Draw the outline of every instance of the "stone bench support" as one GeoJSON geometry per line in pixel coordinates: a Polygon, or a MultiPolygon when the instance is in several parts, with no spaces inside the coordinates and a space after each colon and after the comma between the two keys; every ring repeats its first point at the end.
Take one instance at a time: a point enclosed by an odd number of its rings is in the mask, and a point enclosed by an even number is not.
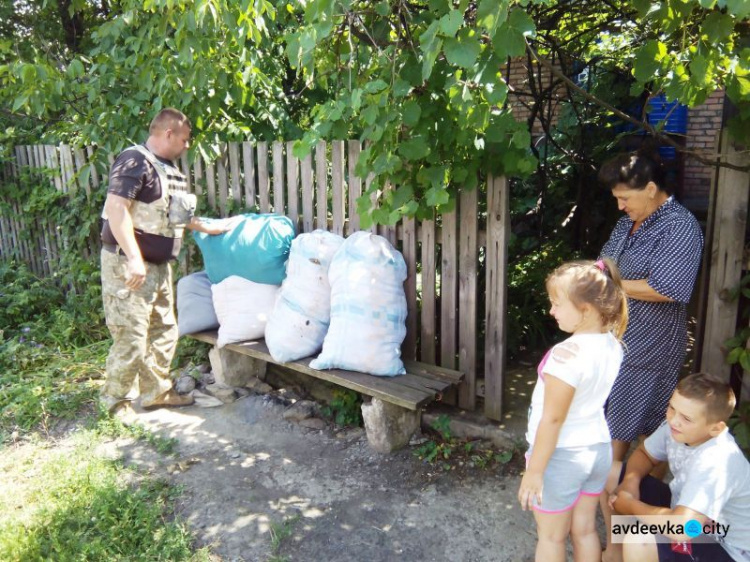
{"type": "Polygon", "coordinates": [[[368,441],[371,447],[379,453],[388,453],[404,447],[408,444],[412,436],[420,427],[421,410],[411,410],[374,398],[368,403],[364,403],[361,408],[368,441]]]}
{"type": "Polygon", "coordinates": [[[233,387],[243,387],[248,385],[253,378],[265,380],[267,363],[265,361],[233,352],[224,348],[220,349],[215,346],[209,352],[209,359],[216,382],[233,387]]]}

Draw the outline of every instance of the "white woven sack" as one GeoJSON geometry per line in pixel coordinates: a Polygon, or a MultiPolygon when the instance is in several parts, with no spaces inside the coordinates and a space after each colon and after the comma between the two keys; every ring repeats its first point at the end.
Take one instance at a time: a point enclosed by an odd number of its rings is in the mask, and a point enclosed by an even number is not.
{"type": "Polygon", "coordinates": [[[331,323],[324,341],[322,354],[310,363],[311,367],[317,369],[339,368],[383,376],[393,376],[406,373],[400,357],[400,348],[406,333],[407,307],[403,284],[407,276],[407,268],[402,256],[384,237],[361,231],[350,235],[333,258],[329,271],[329,278],[331,285],[331,323]]]}
{"type": "Polygon", "coordinates": [[[310,233],[299,235],[292,243],[284,281],[279,292],[273,311],[266,326],[265,337],[266,344],[274,360],[278,362],[288,362],[313,355],[321,349],[330,321],[330,300],[331,292],[328,276],[328,270],[333,256],[344,241],[343,237],[323,230],[316,230],[310,233]]]}
{"type": "Polygon", "coordinates": [[[218,332],[217,346],[220,348],[230,343],[263,338],[268,319],[280,286],[255,283],[238,276],[231,276],[223,281],[212,286],[212,292],[214,307],[220,326],[218,332]]]}

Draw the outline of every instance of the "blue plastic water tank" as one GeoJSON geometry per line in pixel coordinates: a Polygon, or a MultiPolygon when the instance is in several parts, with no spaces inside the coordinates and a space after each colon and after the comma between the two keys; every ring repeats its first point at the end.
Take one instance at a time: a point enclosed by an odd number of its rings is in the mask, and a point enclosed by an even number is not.
{"type": "Polygon", "coordinates": [[[687,106],[674,102],[668,102],[663,94],[652,98],[649,101],[648,122],[653,126],[658,128],[659,124],[666,119],[663,128],[663,132],[675,134],[687,134],[687,117],[688,115],[687,106]]]}
{"type": "Polygon", "coordinates": [[[677,152],[675,147],[669,146],[659,146],[658,151],[660,156],[662,160],[674,160],[677,156],[677,152]]]}

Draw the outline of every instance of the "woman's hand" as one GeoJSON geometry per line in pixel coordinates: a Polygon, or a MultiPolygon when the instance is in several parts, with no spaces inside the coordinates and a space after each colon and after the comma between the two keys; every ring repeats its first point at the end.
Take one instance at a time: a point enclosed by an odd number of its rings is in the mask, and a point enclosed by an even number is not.
{"type": "Polygon", "coordinates": [[[611,509],[618,513],[627,515],[631,512],[627,507],[630,502],[639,500],[632,493],[626,490],[618,488],[608,499],[608,503],[611,509]]]}
{"type": "Polygon", "coordinates": [[[639,500],[640,496],[640,480],[626,477],[615,489],[609,496],[608,502],[610,509],[615,509],[615,504],[618,498],[625,498],[639,500]]]}
{"type": "Polygon", "coordinates": [[[543,474],[535,472],[527,471],[524,475],[519,489],[518,496],[519,501],[523,510],[530,510],[534,504],[534,499],[536,499],[537,504],[541,505],[542,501],[543,483],[543,474]]]}

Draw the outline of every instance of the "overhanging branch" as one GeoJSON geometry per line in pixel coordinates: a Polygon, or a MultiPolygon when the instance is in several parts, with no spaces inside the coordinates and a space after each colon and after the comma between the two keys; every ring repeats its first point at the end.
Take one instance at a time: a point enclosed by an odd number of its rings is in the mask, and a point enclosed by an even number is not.
{"type": "Polygon", "coordinates": [[[552,64],[538,55],[527,39],[526,46],[529,53],[539,64],[547,69],[556,77],[562,81],[571,89],[592,103],[605,109],[625,121],[635,125],[651,134],[655,137],[681,152],[689,155],[707,166],[713,166],[717,165],[730,169],[746,172],[750,171],[750,166],[739,166],[722,160],[727,156],[720,153],[710,154],[686,149],[668,136],[663,134],[649,123],[635,118],[598,98],[579,86],[552,64]]]}

